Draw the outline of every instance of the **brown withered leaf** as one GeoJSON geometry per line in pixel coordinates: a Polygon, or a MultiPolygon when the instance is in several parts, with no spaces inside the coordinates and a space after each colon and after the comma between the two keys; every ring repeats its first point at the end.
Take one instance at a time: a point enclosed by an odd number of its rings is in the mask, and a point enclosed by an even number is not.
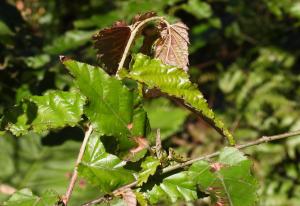
{"type": "Polygon", "coordinates": [[[94,43],[94,47],[95,47],[97,51],[97,55],[100,59],[102,63],[104,63],[107,68],[108,73],[113,74],[115,73],[118,67],[118,63],[119,63],[121,59],[127,43],[130,37],[131,33],[131,27],[126,25],[126,23],[119,21],[114,24],[111,28],[107,28],[100,31],[95,35],[93,37],[94,43]]]}
{"type": "Polygon", "coordinates": [[[152,17],[156,16],[156,12],[151,11],[149,12],[148,12],[140,14],[135,15],[132,20],[132,24],[135,24],[136,23],[152,17]]]}
{"type": "Polygon", "coordinates": [[[121,190],[114,194],[117,196],[121,196],[126,204],[128,205],[126,206],[135,206],[137,205],[137,201],[135,193],[133,192],[131,188],[126,188],[121,190]]]}
{"type": "Polygon", "coordinates": [[[134,155],[139,152],[149,147],[149,143],[146,138],[140,137],[135,137],[134,140],[137,144],[137,147],[131,149],[130,152],[130,153],[134,155]]]}
{"type": "Polygon", "coordinates": [[[188,33],[188,27],[184,24],[181,22],[179,22],[171,25],[161,24],[160,27],[160,37],[157,41],[155,45],[155,57],[161,59],[162,62],[166,64],[182,68],[187,71],[189,62],[188,57],[188,46],[189,42],[188,33]]]}

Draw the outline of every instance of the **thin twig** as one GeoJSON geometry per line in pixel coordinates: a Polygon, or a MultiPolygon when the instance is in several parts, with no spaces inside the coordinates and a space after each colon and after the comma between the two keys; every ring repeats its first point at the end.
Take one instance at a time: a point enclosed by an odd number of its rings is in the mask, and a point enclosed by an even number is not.
{"type": "Polygon", "coordinates": [[[67,190],[65,194],[62,199],[62,203],[63,202],[65,206],[67,206],[68,202],[69,201],[72,194],[73,189],[77,179],[78,173],[77,169],[83,157],[86,146],[89,138],[92,132],[92,127],[93,126],[89,125],[85,133],[84,139],[80,148],[80,149],[76,162],[71,179],[67,190]]]}
{"type": "Polygon", "coordinates": [[[123,67],[127,56],[131,46],[135,38],[137,33],[138,33],[140,28],[147,23],[151,21],[160,20],[164,19],[161,17],[156,16],[154,17],[153,17],[146,19],[141,22],[135,27],[131,33],[130,37],[124,50],[121,60],[120,60],[116,74],[116,77],[119,78],[119,74],[118,74],[123,67]]]}
{"type": "MultiPolygon", "coordinates": [[[[251,141],[247,143],[239,145],[236,145],[235,148],[240,149],[242,149],[256,145],[285,138],[290,137],[296,136],[300,135],[300,129],[299,131],[289,132],[281,134],[270,136],[263,136],[257,140],[251,141]]],[[[187,161],[183,163],[180,163],[170,166],[167,167],[162,170],[162,174],[166,173],[185,167],[194,163],[201,160],[205,160],[218,156],[220,153],[220,151],[213,153],[195,158],[187,161]]],[[[136,186],[138,181],[134,181],[134,182],[119,188],[112,192],[112,194],[114,194],[119,191],[127,188],[131,188],[136,186]]],[[[84,204],[81,206],[90,206],[96,204],[97,204],[103,201],[103,196],[99,198],[84,204]]]]}

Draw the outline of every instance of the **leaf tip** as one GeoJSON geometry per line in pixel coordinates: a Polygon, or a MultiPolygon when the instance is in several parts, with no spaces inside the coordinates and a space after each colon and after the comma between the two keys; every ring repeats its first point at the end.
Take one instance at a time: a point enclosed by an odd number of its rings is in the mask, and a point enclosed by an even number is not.
{"type": "Polygon", "coordinates": [[[64,63],[66,61],[71,59],[72,58],[62,55],[60,55],[59,58],[62,63],[64,63]]]}

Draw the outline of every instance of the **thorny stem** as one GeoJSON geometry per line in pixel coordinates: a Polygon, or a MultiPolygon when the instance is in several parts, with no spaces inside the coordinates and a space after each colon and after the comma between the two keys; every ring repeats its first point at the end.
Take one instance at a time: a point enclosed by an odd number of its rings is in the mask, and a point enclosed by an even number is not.
{"type": "MultiPolygon", "coordinates": [[[[296,136],[300,135],[300,130],[297,131],[289,132],[281,134],[270,136],[263,136],[257,140],[251,141],[247,143],[239,145],[236,145],[235,148],[240,149],[242,149],[256,145],[285,138],[290,137],[296,136]]],[[[181,168],[185,167],[194,163],[201,160],[207,160],[214,157],[218,156],[220,153],[220,151],[206,155],[202,156],[186,161],[187,162],[177,164],[170,166],[167,167],[162,170],[162,174],[170,172],[175,170],[181,168]]],[[[113,195],[122,190],[129,188],[135,187],[137,185],[137,181],[134,181],[134,182],[119,188],[113,191],[112,194],[113,195]]],[[[99,198],[84,204],[81,206],[89,206],[100,203],[106,200],[103,196],[99,198]]]]}
{"type": "Polygon", "coordinates": [[[133,31],[132,31],[129,39],[123,53],[121,60],[120,60],[116,74],[116,77],[119,78],[120,78],[119,75],[120,70],[123,68],[124,64],[125,61],[131,46],[135,38],[141,27],[145,25],[147,23],[151,21],[162,20],[163,20],[163,17],[156,16],[143,20],[142,22],[138,23],[136,27],[134,27],[133,31]]]}
{"type": "Polygon", "coordinates": [[[84,152],[89,138],[92,132],[92,127],[90,124],[85,132],[85,134],[84,139],[80,148],[80,149],[76,162],[71,179],[67,190],[65,194],[62,199],[62,203],[63,202],[65,206],[67,206],[68,202],[69,201],[72,194],[73,189],[77,179],[78,173],[77,169],[83,157],[84,152]]]}

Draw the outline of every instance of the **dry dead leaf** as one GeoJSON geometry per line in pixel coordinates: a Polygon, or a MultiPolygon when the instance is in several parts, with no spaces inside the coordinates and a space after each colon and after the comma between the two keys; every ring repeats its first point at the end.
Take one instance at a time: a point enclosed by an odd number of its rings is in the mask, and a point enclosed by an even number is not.
{"type": "Polygon", "coordinates": [[[111,28],[107,28],[100,31],[95,35],[93,36],[93,40],[95,40],[94,45],[94,46],[97,50],[97,54],[100,59],[105,65],[107,68],[108,73],[112,74],[115,73],[118,67],[118,63],[119,63],[121,59],[127,43],[130,37],[131,33],[131,27],[125,24],[127,23],[119,21],[118,20],[111,28]]]}
{"type": "Polygon", "coordinates": [[[124,189],[123,189],[119,191],[114,195],[119,196],[121,196],[126,204],[128,205],[126,206],[136,206],[137,204],[136,196],[134,192],[133,192],[131,188],[126,188],[124,189]]]}
{"type": "Polygon", "coordinates": [[[137,147],[131,149],[130,152],[131,153],[134,155],[139,152],[143,150],[144,149],[149,147],[149,143],[148,143],[147,139],[146,139],[142,137],[135,137],[134,140],[137,144],[137,147]]]}
{"type": "Polygon", "coordinates": [[[156,43],[155,46],[155,57],[160,59],[163,63],[174,66],[182,68],[186,71],[188,70],[188,66],[189,62],[188,57],[188,46],[189,42],[188,33],[188,27],[184,24],[181,22],[180,22],[170,25],[164,23],[160,25],[160,37],[156,43]]]}
{"type": "Polygon", "coordinates": [[[215,162],[217,163],[213,163],[210,165],[211,169],[212,172],[216,172],[221,170],[221,169],[225,166],[221,163],[215,162]]]}

